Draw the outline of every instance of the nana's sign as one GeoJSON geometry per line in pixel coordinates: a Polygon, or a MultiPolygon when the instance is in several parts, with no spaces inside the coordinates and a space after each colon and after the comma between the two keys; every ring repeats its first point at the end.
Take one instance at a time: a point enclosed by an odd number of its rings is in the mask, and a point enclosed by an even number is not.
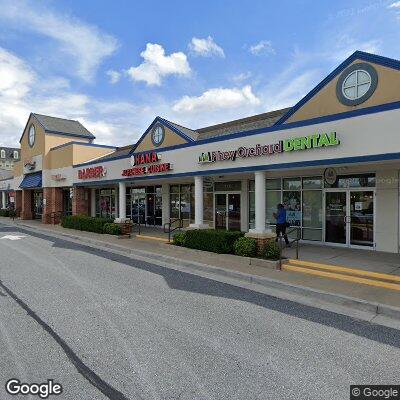
{"type": "Polygon", "coordinates": [[[227,151],[214,151],[203,153],[199,156],[199,163],[209,163],[223,161],[234,161],[238,158],[247,158],[265,156],[288,152],[339,145],[340,143],[335,131],[330,133],[315,134],[307,136],[285,139],[273,144],[265,145],[258,144],[252,147],[239,147],[238,149],[227,151]]]}
{"type": "Polygon", "coordinates": [[[101,166],[96,166],[98,167],[91,167],[78,170],[78,179],[83,179],[81,180],[90,179],[99,179],[107,175],[107,170],[105,167],[101,166]]]}
{"type": "Polygon", "coordinates": [[[142,153],[136,154],[131,157],[131,162],[132,168],[126,169],[122,171],[122,176],[128,177],[133,176],[138,176],[151,174],[162,173],[172,170],[172,164],[168,163],[159,163],[161,157],[158,153],[154,152],[148,153],[142,153]]]}
{"type": "Polygon", "coordinates": [[[142,153],[136,154],[131,156],[131,165],[134,166],[144,165],[149,164],[153,164],[158,162],[161,160],[161,156],[157,153],[155,152],[152,152],[148,153],[142,153]]]}

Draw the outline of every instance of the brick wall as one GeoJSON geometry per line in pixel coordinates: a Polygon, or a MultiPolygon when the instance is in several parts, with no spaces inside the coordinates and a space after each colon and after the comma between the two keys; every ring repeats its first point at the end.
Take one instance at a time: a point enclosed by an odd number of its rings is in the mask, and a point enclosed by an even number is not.
{"type": "Polygon", "coordinates": [[[22,192],[23,191],[19,190],[15,192],[15,208],[18,218],[21,214],[22,208],[22,192]]]}
{"type": "Polygon", "coordinates": [[[21,201],[21,219],[26,220],[34,219],[33,218],[33,214],[32,210],[33,202],[33,192],[29,190],[22,190],[21,201]]]}
{"type": "Polygon", "coordinates": [[[72,214],[75,215],[89,215],[89,202],[90,204],[89,195],[89,190],[81,187],[75,187],[74,190],[72,202],[72,214]]]}
{"type": "Polygon", "coordinates": [[[63,210],[63,193],[61,188],[50,188],[48,187],[43,189],[43,198],[44,202],[42,220],[43,224],[53,224],[51,223],[58,224],[60,221],[60,214],[63,210]]]}

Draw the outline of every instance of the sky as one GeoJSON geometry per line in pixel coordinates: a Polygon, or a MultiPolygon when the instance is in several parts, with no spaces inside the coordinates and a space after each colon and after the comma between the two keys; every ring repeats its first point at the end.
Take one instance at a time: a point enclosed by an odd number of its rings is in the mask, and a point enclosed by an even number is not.
{"type": "Polygon", "coordinates": [[[400,1],[295,1],[283,0],[278,2],[262,0],[235,1],[203,0],[199,1],[73,0],[0,0],[0,145],[16,147],[31,112],[78,120],[96,136],[96,143],[121,146],[135,143],[157,115],[193,129],[294,105],[349,55],[358,50],[400,59],[400,1]]]}

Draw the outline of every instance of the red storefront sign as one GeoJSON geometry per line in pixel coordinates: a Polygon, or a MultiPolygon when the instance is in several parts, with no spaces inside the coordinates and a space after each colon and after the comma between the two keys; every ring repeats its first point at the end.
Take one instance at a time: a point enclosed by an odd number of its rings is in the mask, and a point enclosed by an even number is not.
{"type": "Polygon", "coordinates": [[[172,170],[172,167],[170,163],[164,163],[162,164],[158,164],[147,166],[141,166],[123,170],[122,172],[122,176],[137,176],[151,174],[165,172],[172,170]]]}
{"type": "Polygon", "coordinates": [[[135,166],[147,164],[152,164],[157,162],[160,160],[160,156],[155,152],[149,152],[151,153],[137,154],[133,156],[132,157],[132,165],[135,166]]]}
{"type": "Polygon", "coordinates": [[[78,179],[92,179],[104,177],[107,173],[107,171],[105,167],[101,166],[96,166],[98,167],[91,167],[79,170],[78,171],[78,179]]]}

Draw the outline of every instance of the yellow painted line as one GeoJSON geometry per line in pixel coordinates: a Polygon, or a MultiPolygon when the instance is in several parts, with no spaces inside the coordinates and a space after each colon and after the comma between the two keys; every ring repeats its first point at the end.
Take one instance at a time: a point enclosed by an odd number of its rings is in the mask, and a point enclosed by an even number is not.
{"type": "Polygon", "coordinates": [[[330,265],[313,262],[291,259],[289,259],[290,264],[298,265],[310,268],[316,268],[330,271],[343,272],[353,275],[369,277],[373,278],[380,279],[388,280],[400,283],[400,276],[393,275],[381,273],[367,271],[363,270],[350,268],[334,265],[330,265]]]}
{"type": "Polygon", "coordinates": [[[164,242],[168,242],[168,239],[166,239],[158,237],[144,235],[140,235],[138,234],[134,237],[141,239],[146,239],[160,241],[164,242]]]}
{"type": "Polygon", "coordinates": [[[302,267],[298,267],[286,264],[282,265],[282,269],[290,271],[303,273],[321,277],[323,277],[345,281],[355,283],[363,284],[376,287],[395,290],[400,292],[400,285],[386,282],[357,277],[328,272],[309,269],[302,267]]]}

